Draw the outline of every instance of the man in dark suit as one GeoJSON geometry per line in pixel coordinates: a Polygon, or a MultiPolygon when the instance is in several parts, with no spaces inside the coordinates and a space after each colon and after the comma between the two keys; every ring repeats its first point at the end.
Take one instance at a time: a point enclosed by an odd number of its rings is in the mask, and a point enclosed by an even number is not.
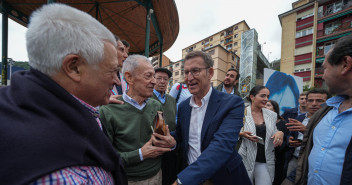
{"type": "Polygon", "coordinates": [[[241,158],[235,149],[238,138],[238,135],[243,124],[244,104],[240,97],[231,95],[217,91],[211,87],[210,81],[214,73],[212,58],[207,53],[200,51],[195,51],[188,54],[185,58],[185,81],[192,96],[180,104],[178,112],[178,121],[175,134],[173,133],[178,145],[183,149],[183,161],[185,169],[178,174],[178,178],[174,184],[212,184],[216,185],[239,184],[244,185],[251,184],[241,158]]]}
{"type": "Polygon", "coordinates": [[[298,102],[299,102],[299,106],[297,107],[286,110],[285,111],[282,115],[282,117],[287,121],[285,122],[289,122],[288,118],[299,119],[303,118],[303,119],[298,121],[303,121],[304,118],[304,116],[302,118],[302,115],[303,115],[307,112],[306,99],[307,92],[302,92],[299,97],[298,102]],[[301,116],[300,118],[297,117],[301,116]]]}

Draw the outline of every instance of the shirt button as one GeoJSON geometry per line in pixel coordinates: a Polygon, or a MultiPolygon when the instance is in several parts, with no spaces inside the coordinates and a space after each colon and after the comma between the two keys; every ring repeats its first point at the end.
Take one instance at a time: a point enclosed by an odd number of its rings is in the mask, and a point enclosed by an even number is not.
{"type": "Polygon", "coordinates": [[[318,173],[318,170],[314,170],[314,173],[318,173]]]}
{"type": "Polygon", "coordinates": [[[326,148],[321,148],[321,151],[324,151],[325,149],[326,148]]]}
{"type": "Polygon", "coordinates": [[[334,129],[337,127],[333,126],[330,128],[334,129]]]}

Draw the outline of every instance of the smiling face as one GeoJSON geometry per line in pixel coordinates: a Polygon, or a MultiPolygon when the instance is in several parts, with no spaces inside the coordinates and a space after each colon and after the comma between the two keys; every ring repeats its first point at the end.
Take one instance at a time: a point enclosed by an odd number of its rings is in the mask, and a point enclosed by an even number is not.
{"type": "Polygon", "coordinates": [[[117,76],[118,68],[118,63],[117,58],[116,49],[113,45],[109,43],[104,43],[104,59],[98,65],[94,66],[88,64],[84,64],[85,70],[82,76],[82,82],[84,85],[84,92],[82,92],[82,100],[86,102],[92,106],[104,105],[109,103],[109,98],[111,94],[111,90],[114,84],[119,84],[120,82],[117,76]]]}
{"type": "Polygon", "coordinates": [[[189,92],[195,96],[200,99],[204,97],[208,92],[210,87],[210,81],[213,75],[213,68],[206,68],[205,62],[204,61],[202,57],[195,57],[185,61],[184,69],[185,71],[185,82],[187,85],[189,92]]]}
{"type": "Polygon", "coordinates": [[[253,106],[255,106],[259,108],[264,108],[266,105],[267,104],[270,93],[270,92],[267,88],[263,88],[265,89],[261,89],[254,97],[254,95],[250,95],[250,98],[253,106]]]}
{"type": "MultiPolygon", "coordinates": [[[[153,95],[153,90],[156,83],[156,81],[154,77],[155,74],[153,66],[147,61],[139,61],[139,65],[137,69],[133,72],[132,78],[132,82],[129,86],[131,90],[137,94],[137,96],[143,99],[147,99],[153,95]]],[[[144,59],[140,59],[138,60],[142,60],[144,59]]]]}

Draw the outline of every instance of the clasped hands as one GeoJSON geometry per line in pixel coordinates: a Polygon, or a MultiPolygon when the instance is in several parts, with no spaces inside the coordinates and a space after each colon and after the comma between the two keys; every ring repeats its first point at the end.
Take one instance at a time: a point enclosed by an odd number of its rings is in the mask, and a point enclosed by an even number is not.
{"type": "Polygon", "coordinates": [[[166,152],[168,152],[176,145],[176,141],[175,140],[170,134],[170,132],[168,126],[166,126],[167,135],[162,135],[155,133],[151,136],[151,138],[141,149],[143,157],[143,159],[154,158],[163,154],[166,152]]]}

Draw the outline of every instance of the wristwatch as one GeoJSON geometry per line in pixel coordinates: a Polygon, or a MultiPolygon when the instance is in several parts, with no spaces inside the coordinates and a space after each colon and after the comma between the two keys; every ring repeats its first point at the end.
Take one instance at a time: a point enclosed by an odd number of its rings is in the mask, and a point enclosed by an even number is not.
{"type": "Polygon", "coordinates": [[[176,181],[177,185],[182,185],[181,181],[178,179],[176,181]]]}

